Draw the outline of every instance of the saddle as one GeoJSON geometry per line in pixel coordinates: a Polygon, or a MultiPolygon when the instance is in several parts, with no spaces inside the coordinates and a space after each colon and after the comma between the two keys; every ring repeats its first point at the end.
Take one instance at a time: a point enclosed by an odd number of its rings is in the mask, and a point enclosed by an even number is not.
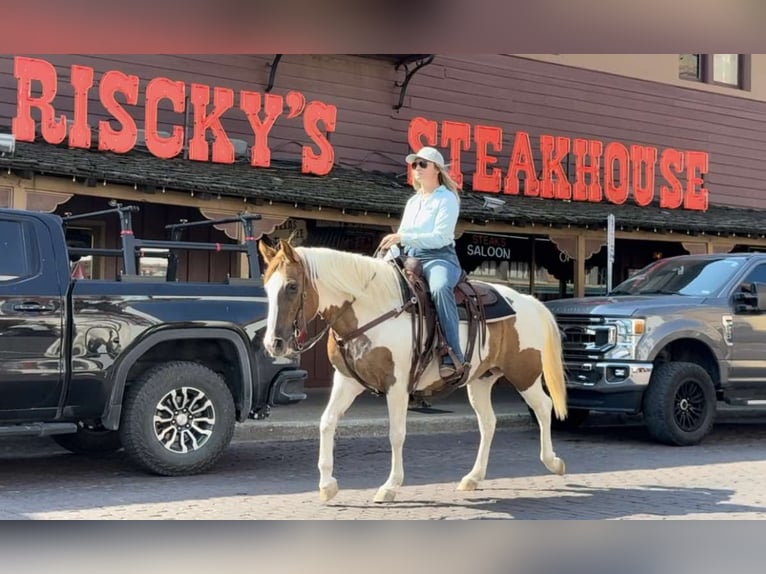
{"type": "MultiPolygon", "coordinates": [[[[411,399],[423,399],[412,391],[416,383],[429,363],[433,360],[435,354],[440,359],[445,356],[450,356],[455,364],[459,363],[453,351],[447,344],[432,300],[427,282],[424,277],[421,260],[413,257],[399,258],[391,261],[400,270],[400,282],[406,299],[416,300],[416,304],[410,307],[409,311],[412,315],[414,352],[410,373],[410,391],[411,399]]],[[[486,336],[486,319],[485,308],[498,303],[498,295],[490,285],[468,280],[464,270],[454,290],[460,318],[468,323],[468,346],[465,354],[466,364],[463,372],[445,380],[439,396],[444,396],[465,384],[468,376],[478,334],[479,343],[482,347],[486,336]]],[[[508,309],[510,308],[505,300],[500,298],[508,309]]]]}

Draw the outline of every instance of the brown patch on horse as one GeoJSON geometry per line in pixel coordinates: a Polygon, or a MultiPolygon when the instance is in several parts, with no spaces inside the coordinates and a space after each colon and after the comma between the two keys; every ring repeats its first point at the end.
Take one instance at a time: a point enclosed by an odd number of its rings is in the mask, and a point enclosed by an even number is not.
{"type": "MultiPolygon", "coordinates": [[[[346,354],[344,359],[333,336],[329,336],[327,350],[329,360],[337,370],[347,377],[355,378],[347,365],[346,360],[351,367],[368,386],[382,393],[386,393],[395,382],[393,357],[391,352],[388,348],[380,347],[372,347],[371,341],[364,333],[345,343],[346,354]]],[[[345,312],[339,307],[332,306],[321,313],[326,321],[331,323],[335,320],[333,329],[341,339],[345,333],[350,333],[359,327],[357,318],[352,307],[346,307],[345,312]]]]}
{"type": "Polygon", "coordinates": [[[488,364],[499,366],[503,371],[505,376],[516,389],[521,392],[531,387],[542,374],[542,356],[539,350],[531,348],[521,349],[518,333],[515,325],[517,317],[512,317],[507,320],[489,324],[490,341],[497,342],[491,352],[488,364]]]}

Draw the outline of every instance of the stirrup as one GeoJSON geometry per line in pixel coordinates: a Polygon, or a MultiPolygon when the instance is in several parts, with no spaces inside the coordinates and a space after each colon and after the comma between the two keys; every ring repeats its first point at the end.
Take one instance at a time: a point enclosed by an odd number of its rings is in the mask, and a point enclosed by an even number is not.
{"type": "Polygon", "coordinates": [[[453,364],[440,364],[439,369],[439,374],[442,379],[449,379],[457,376],[458,372],[458,367],[453,364]]]}
{"type": "Polygon", "coordinates": [[[439,368],[439,375],[443,380],[451,382],[462,379],[464,375],[470,368],[470,364],[468,362],[464,362],[457,365],[441,364],[439,368]]]}

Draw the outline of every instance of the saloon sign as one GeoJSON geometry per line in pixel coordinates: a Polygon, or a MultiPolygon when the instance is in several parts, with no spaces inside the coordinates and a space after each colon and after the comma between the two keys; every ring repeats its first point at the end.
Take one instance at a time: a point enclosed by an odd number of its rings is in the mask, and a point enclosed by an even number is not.
{"type": "Polygon", "coordinates": [[[417,117],[410,121],[408,136],[410,146],[416,150],[425,145],[439,145],[450,150],[451,176],[462,186],[464,177],[461,167],[461,151],[474,150],[476,158],[472,181],[473,191],[518,195],[523,174],[523,195],[552,199],[595,202],[606,200],[615,204],[625,204],[632,188],[632,199],[639,207],[651,204],[658,195],[656,176],[658,171],[662,179],[659,186],[659,203],[662,208],[681,208],[705,211],[708,206],[708,191],[704,186],[703,175],[708,172],[708,153],[700,151],[684,151],[668,148],[659,153],[657,147],[637,145],[626,146],[622,143],[548,135],[539,136],[539,162],[534,161],[530,133],[522,131],[516,132],[505,170],[499,165],[503,148],[503,130],[499,127],[442,120],[440,134],[438,121],[417,117]],[[570,153],[574,153],[575,169],[571,181],[562,164],[570,153]],[[620,176],[615,179],[615,166],[620,176]]]}
{"type": "MultiPolygon", "coordinates": [[[[221,123],[222,114],[235,110],[235,91],[229,88],[177,81],[157,76],[146,83],[143,97],[145,140],[147,149],[157,157],[168,159],[179,156],[187,143],[189,160],[233,163],[235,159],[234,147],[221,123]],[[164,100],[180,120],[168,137],[158,130],[160,106],[164,100]],[[188,110],[192,118],[192,124],[187,131],[183,124],[183,116],[188,110]],[[206,137],[208,129],[215,139],[211,147],[206,137]]],[[[93,136],[89,121],[89,100],[95,77],[94,68],[71,65],[70,83],[74,93],[74,111],[70,126],[66,114],[58,114],[54,106],[54,99],[61,86],[55,67],[46,60],[22,57],[16,57],[13,71],[17,80],[17,112],[12,121],[12,131],[19,141],[35,140],[35,121],[31,114],[34,107],[40,112],[42,137],[48,143],[59,144],[68,138],[68,146],[74,148],[90,148],[93,136]],[[33,82],[40,95],[33,95],[33,82]]],[[[334,163],[334,151],[325,134],[336,130],[336,107],[319,101],[306,102],[305,95],[293,90],[285,96],[242,90],[237,94],[238,111],[248,120],[254,139],[249,162],[256,167],[269,167],[271,158],[269,133],[277,119],[287,111],[287,119],[302,117],[304,131],[313,144],[302,146],[302,172],[323,175],[330,172],[334,163]]],[[[113,118],[97,122],[98,150],[127,153],[136,146],[138,138],[137,121],[120,100],[131,106],[139,106],[140,78],[113,69],[103,74],[98,81],[98,98],[104,109],[113,118]]]]}

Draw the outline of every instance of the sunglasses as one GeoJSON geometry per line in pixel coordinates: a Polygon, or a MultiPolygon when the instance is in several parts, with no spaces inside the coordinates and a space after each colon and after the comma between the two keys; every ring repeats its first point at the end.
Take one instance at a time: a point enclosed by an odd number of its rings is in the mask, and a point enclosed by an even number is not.
{"type": "Polygon", "coordinates": [[[412,169],[417,169],[415,168],[419,167],[424,169],[428,167],[429,164],[430,163],[424,160],[415,160],[412,164],[412,169]]]}

